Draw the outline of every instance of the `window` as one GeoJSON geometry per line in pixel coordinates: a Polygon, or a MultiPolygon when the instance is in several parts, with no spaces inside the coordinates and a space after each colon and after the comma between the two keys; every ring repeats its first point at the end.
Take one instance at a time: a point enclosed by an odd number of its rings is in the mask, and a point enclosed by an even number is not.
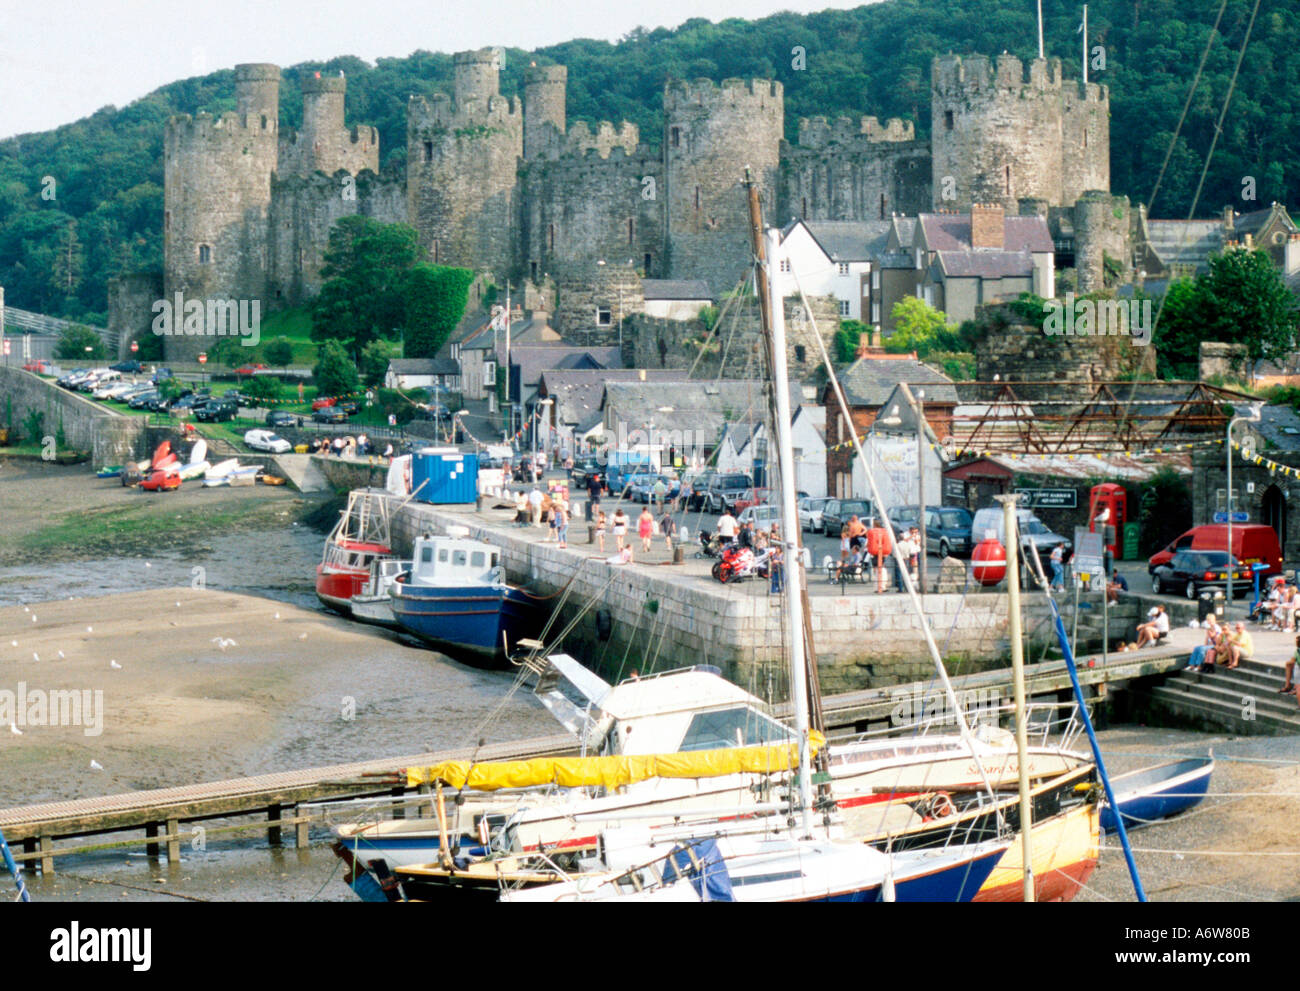
{"type": "Polygon", "coordinates": [[[680,146],[680,128],[676,126],[670,128],[670,145],[675,148],[680,146]]]}
{"type": "Polygon", "coordinates": [[[433,153],[433,141],[426,141],[423,143],[424,159],[426,163],[432,161],[433,153]]]}
{"type": "Polygon", "coordinates": [[[530,261],[530,277],[533,282],[537,282],[538,270],[538,263],[535,261],[530,261]]]}
{"type": "Polygon", "coordinates": [[[775,721],[753,710],[739,707],[720,711],[698,714],[693,717],[680,746],[680,751],[692,751],[785,742],[793,739],[791,732],[775,721]]]}
{"type": "Polygon", "coordinates": [[[782,259],[780,263],[780,271],[784,273],[789,273],[791,270],[790,260],[786,259],[782,259]]]}
{"type": "Polygon", "coordinates": [[[880,324],[880,303],[872,303],[871,310],[871,322],[875,324],[880,324]]]}
{"type": "MultiPolygon", "coordinates": [[[[804,345],[796,345],[794,349],[797,362],[802,363],[806,362],[806,349],[804,345]]],[[[798,456],[796,455],[796,460],[798,456]]]]}
{"type": "Polygon", "coordinates": [[[169,232],[171,224],[171,211],[165,211],[164,216],[164,232],[169,232]]]}
{"type": "Polygon", "coordinates": [[[803,197],[801,200],[801,216],[806,217],[808,211],[807,208],[807,198],[803,197]]]}
{"type": "Polygon", "coordinates": [[[470,563],[473,568],[480,570],[484,568],[486,559],[486,554],[481,551],[474,551],[470,557],[470,563]]]}
{"type": "Polygon", "coordinates": [[[453,552],[452,563],[454,567],[464,567],[467,562],[467,552],[464,550],[456,550],[453,552]]]}
{"type": "Polygon", "coordinates": [[[421,548],[421,562],[425,564],[432,563],[433,557],[433,548],[427,545],[421,548]]]}
{"type": "Polygon", "coordinates": [[[495,568],[498,564],[499,557],[498,553],[494,552],[490,554],[490,566],[495,568]]]}
{"type": "Polygon", "coordinates": [[[1011,169],[1010,165],[1004,166],[1005,186],[1005,193],[1009,195],[1011,192],[1011,169]]]}
{"type": "Polygon", "coordinates": [[[886,199],[884,194],[881,193],[879,207],[879,216],[881,220],[887,219],[886,214],[886,199]]]}
{"type": "Polygon", "coordinates": [[[449,559],[449,555],[448,551],[445,547],[439,549],[438,557],[439,563],[447,563],[449,559]]]}
{"type": "Polygon", "coordinates": [[[208,245],[198,245],[198,259],[200,264],[207,264],[211,262],[211,247],[208,245]]]}
{"type": "Polygon", "coordinates": [[[268,127],[268,117],[265,115],[261,115],[261,126],[262,130],[266,130],[268,127]]]}
{"type": "Polygon", "coordinates": [[[880,273],[878,269],[872,271],[871,284],[872,289],[878,291],[880,288],[880,273]]]}
{"type": "Polygon", "coordinates": [[[598,326],[610,326],[612,323],[612,310],[608,307],[598,307],[596,311],[596,322],[598,326]]]}
{"type": "Polygon", "coordinates": [[[495,374],[496,364],[492,361],[488,361],[484,363],[484,385],[495,385],[495,374]]]}
{"type": "Polygon", "coordinates": [[[839,311],[841,317],[849,317],[851,314],[850,302],[846,300],[839,300],[839,311]]]}
{"type": "Polygon", "coordinates": [[[434,240],[432,246],[432,256],[435,263],[439,261],[440,244],[438,240],[434,240]]]}
{"type": "Polygon", "coordinates": [[[645,253],[643,261],[644,263],[643,268],[646,278],[650,276],[652,263],[652,257],[651,253],[645,253]]]}
{"type": "Polygon", "coordinates": [[[627,221],[627,233],[629,246],[634,243],[634,235],[635,227],[633,218],[629,218],[627,221]]]}
{"type": "Polygon", "coordinates": [[[949,131],[953,130],[954,124],[954,115],[953,111],[949,110],[944,112],[944,119],[945,129],[949,131]]]}
{"type": "Polygon", "coordinates": [[[923,266],[922,265],[922,251],[918,248],[915,252],[915,265],[917,270],[921,270],[923,266]]]}
{"type": "Polygon", "coordinates": [[[839,276],[848,276],[850,273],[850,267],[848,263],[839,263],[839,276]]]}
{"type": "Polygon", "coordinates": [[[698,211],[700,208],[700,188],[696,185],[694,192],[694,209],[698,211]]]}
{"type": "Polygon", "coordinates": [[[548,227],[548,250],[553,252],[555,248],[555,225],[551,223],[548,227]]]}

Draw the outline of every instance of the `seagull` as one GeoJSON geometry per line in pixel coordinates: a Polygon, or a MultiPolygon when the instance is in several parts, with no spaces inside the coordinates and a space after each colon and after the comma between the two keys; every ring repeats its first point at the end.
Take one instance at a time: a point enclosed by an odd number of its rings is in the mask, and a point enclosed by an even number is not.
{"type": "Polygon", "coordinates": [[[181,602],[176,600],[175,605],[178,608],[182,607],[181,606],[181,602]]]}
{"type": "Polygon", "coordinates": [[[145,567],[147,568],[151,568],[152,566],[150,562],[145,562],[145,567]]]}
{"type": "Polygon", "coordinates": [[[298,639],[303,640],[307,639],[307,634],[305,633],[301,633],[303,634],[300,634],[298,639]]]}
{"type": "Polygon", "coordinates": [[[110,659],[110,667],[113,669],[119,670],[123,667],[114,659],[110,659]]]}
{"type": "Polygon", "coordinates": [[[279,612],[274,613],[274,619],[279,620],[281,617],[279,612]]]}
{"type": "Polygon", "coordinates": [[[11,646],[13,647],[17,647],[19,643],[15,640],[11,640],[11,646]]]}
{"type": "Polygon", "coordinates": [[[216,643],[223,652],[229,646],[238,646],[237,642],[232,639],[224,638],[219,636],[213,638],[211,642],[216,643]]]}
{"type": "Polygon", "coordinates": [[[59,649],[58,654],[59,659],[65,659],[65,655],[63,651],[59,649]]]}
{"type": "Polygon", "coordinates": [[[26,612],[30,612],[30,610],[28,606],[24,605],[23,607],[23,611],[26,612]]]}
{"type": "Polygon", "coordinates": [[[9,729],[12,735],[23,735],[22,731],[17,728],[15,724],[11,721],[9,729]]]}
{"type": "Polygon", "coordinates": [[[92,633],[93,631],[93,627],[91,626],[87,626],[87,633],[92,633]]]}
{"type": "Polygon", "coordinates": [[[93,759],[92,759],[90,763],[90,769],[102,771],[103,770],[103,766],[93,759]]]}
{"type": "Polygon", "coordinates": [[[37,652],[33,652],[33,660],[37,662],[40,660],[39,655],[37,652]]]}
{"type": "Polygon", "coordinates": [[[32,614],[31,619],[33,623],[37,623],[37,616],[34,614],[32,614]]]}

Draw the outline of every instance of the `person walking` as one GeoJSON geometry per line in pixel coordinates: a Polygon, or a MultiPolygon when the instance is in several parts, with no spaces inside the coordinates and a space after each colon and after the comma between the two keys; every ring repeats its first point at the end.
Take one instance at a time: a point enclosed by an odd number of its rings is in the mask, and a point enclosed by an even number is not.
{"type": "Polygon", "coordinates": [[[785,588],[784,565],[784,552],[779,540],[773,539],[767,559],[770,579],[769,594],[778,594],[784,592],[785,588]]]}
{"type": "Polygon", "coordinates": [[[662,512],[664,507],[665,499],[668,489],[662,476],[657,479],[652,488],[652,493],[657,512],[662,512]]]}
{"type": "Polygon", "coordinates": [[[670,511],[665,510],[659,520],[659,527],[661,534],[665,537],[666,547],[670,557],[673,550],[673,541],[676,535],[676,523],[670,511]]]}
{"type": "Polygon", "coordinates": [[[543,498],[542,494],[535,484],[534,484],[528,496],[528,500],[530,508],[531,521],[533,526],[540,526],[543,498]]]}
{"type": "Polygon", "coordinates": [[[644,552],[649,554],[654,533],[654,519],[651,513],[649,504],[642,511],[638,519],[638,534],[641,539],[644,552]]]}
{"type": "Polygon", "coordinates": [[[616,549],[620,552],[623,550],[629,521],[627,516],[620,505],[612,519],[613,531],[616,541],[616,549]]]}
{"type": "Polygon", "coordinates": [[[605,532],[608,525],[607,517],[603,510],[598,511],[595,526],[595,534],[599,551],[604,554],[605,546],[605,532]]]}
{"type": "Polygon", "coordinates": [[[1053,549],[1050,556],[1050,561],[1052,572],[1052,592],[1064,592],[1064,552],[1063,545],[1057,544],[1053,549]]]}

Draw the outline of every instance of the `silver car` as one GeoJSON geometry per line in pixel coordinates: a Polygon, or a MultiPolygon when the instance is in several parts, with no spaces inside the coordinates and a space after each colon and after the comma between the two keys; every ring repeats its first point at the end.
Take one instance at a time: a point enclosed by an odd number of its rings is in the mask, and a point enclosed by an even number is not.
{"type": "Polygon", "coordinates": [[[822,513],[828,498],[803,497],[798,502],[798,514],[801,530],[808,532],[819,532],[822,527],[822,513]]]}

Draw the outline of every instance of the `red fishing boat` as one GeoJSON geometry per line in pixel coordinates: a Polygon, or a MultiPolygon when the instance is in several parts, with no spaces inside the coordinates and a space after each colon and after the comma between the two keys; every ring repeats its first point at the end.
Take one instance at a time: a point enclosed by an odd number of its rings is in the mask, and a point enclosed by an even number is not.
{"type": "Polygon", "coordinates": [[[370,578],[372,562],[392,557],[387,498],[385,490],[359,489],[350,493],[347,507],[340,513],[340,519],[326,540],[322,560],[316,571],[316,592],[319,600],[328,608],[350,615],[352,597],[362,592],[370,578]]]}

